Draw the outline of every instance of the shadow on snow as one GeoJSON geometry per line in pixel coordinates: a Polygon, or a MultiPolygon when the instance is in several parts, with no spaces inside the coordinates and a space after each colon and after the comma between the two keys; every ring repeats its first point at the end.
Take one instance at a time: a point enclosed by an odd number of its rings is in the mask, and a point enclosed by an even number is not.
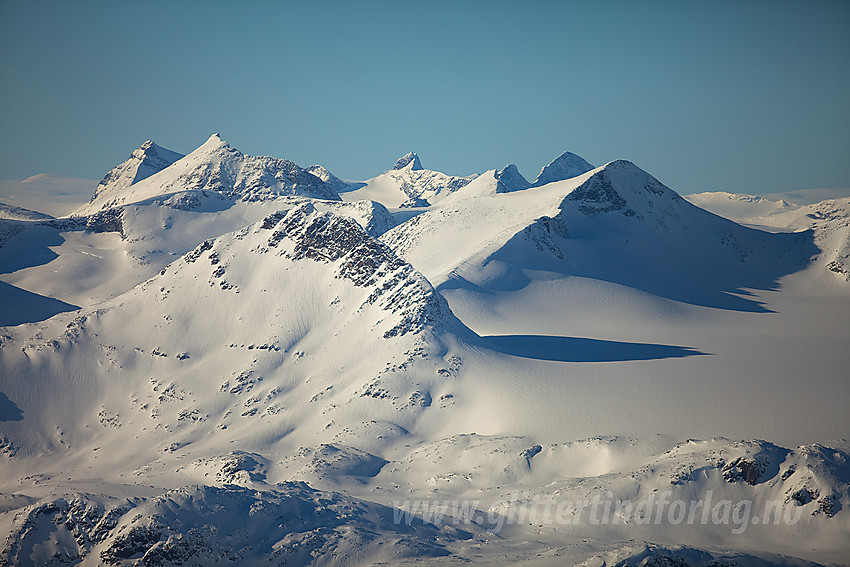
{"type": "Polygon", "coordinates": [[[658,344],[624,342],[574,337],[538,335],[497,335],[483,337],[497,351],[514,356],[542,360],[564,362],[612,362],[677,358],[708,354],[690,347],[658,344]]]}

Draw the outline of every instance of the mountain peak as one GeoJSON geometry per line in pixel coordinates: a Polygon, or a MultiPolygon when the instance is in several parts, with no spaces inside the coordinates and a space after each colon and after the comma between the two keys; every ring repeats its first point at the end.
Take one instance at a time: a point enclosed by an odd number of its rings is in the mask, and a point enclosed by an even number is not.
{"type": "Polygon", "coordinates": [[[197,149],[200,150],[202,149],[207,150],[216,149],[226,147],[230,147],[228,143],[222,139],[220,133],[214,133],[197,149]]]}
{"type": "Polygon", "coordinates": [[[508,192],[523,190],[528,188],[532,185],[522,175],[515,164],[510,164],[500,171],[496,172],[495,176],[505,189],[508,192]]]}
{"type": "Polygon", "coordinates": [[[184,156],[182,155],[157,145],[154,141],[149,139],[143,143],[140,147],[133,151],[130,156],[131,160],[135,159],[155,167],[153,162],[171,163],[184,156]]]}
{"type": "Polygon", "coordinates": [[[168,167],[185,156],[157,145],[154,141],[149,139],[138,148],[132,151],[128,159],[109,171],[99,183],[90,202],[93,202],[104,194],[120,194],[129,187],[168,167]]]}
{"type": "Polygon", "coordinates": [[[404,169],[409,167],[410,170],[423,170],[419,158],[417,154],[413,152],[410,152],[405,155],[399,158],[392,170],[399,170],[404,169]]]}
{"type": "Polygon", "coordinates": [[[594,169],[594,166],[576,154],[566,151],[543,168],[532,186],[537,187],[550,183],[575,177],[594,169]]]}
{"type": "Polygon", "coordinates": [[[620,159],[608,163],[599,168],[582,183],[566,196],[565,201],[575,202],[578,209],[585,215],[620,211],[626,216],[636,216],[640,218],[645,214],[657,213],[669,207],[671,202],[682,200],[677,194],[648,173],[630,161],[620,159]]]}

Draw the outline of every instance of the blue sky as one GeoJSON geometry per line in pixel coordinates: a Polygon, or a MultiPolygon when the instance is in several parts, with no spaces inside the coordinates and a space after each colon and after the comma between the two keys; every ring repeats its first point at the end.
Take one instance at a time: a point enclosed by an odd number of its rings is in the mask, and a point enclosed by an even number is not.
{"type": "Polygon", "coordinates": [[[596,165],[618,158],[630,159],[682,194],[713,189],[755,193],[850,185],[850,2],[497,2],[52,2],[4,0],[0,5],[0,179],[20,179],[39,173],[97,179],[148,138],[179,152],[191,151],[215,131],[245,153],[285,157],[303,165],[321,163],[345,179],[363,179],[387,170],[402,153],[418,151],[425,167],[466,175],[515,162],[528,178],[564,150],[575,151],[596,165]]]}

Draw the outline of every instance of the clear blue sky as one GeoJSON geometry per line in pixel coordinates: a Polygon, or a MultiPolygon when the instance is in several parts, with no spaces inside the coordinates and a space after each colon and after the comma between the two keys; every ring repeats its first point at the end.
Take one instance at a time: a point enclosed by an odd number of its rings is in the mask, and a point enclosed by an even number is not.
{"type": "Polygon", "coordinates": [[[574,151],[597,165],[616,158],[630,159],[681,193],[720,189],[756,193],[819,187],[850,187],[850,1],[656,2],[213,2],[55,2],[4,0],[0,4],[0,178],[21,179],[40,172],[97,179],[148,138],[185,154],[216,132],[245,153],[285,157],[303,165],[321,163],[343,178],[362,179],[389,169],[400,154],[417,150],[425,167],[455,174],[470,174],[514,162],[528,178],[563,150],[574,151]]]}

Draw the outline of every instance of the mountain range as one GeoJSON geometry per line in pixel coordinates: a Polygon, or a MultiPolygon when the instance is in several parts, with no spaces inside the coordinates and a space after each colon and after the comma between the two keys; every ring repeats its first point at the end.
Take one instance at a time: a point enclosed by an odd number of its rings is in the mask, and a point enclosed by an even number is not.
{"type": "Polygon", "coordinates": [[[632,162],[617,159],[597,167],[566,151],[529,182],[513,164],[466,177],[424,169],[417,153],[406,153],[390,170],[365,181],[342,180],[320,164],[304,168],[282,158],[246,156],[215,135],[186,156],[147,141],[93,187],[92,200],[60,219],[8,205],[0,213],[0,565],[440,564],[457,562],[544,565],[784,565],[845,564],[850,554],[850,454],[846,414],[850,393],[845,374],[850,300],[850,198],[806,204],[729,193],[681,196],[632,162]],[[644,522],[639,515],[593,524],[593,500],[651,502],[660,495],[677,502],[749,502],[753,515],[743,522],[644,522]],[[758,522],[755,517],[774,504],[796,521],[758,522]],[[569,521],[551,514],[567,501],[569,521]]]}

